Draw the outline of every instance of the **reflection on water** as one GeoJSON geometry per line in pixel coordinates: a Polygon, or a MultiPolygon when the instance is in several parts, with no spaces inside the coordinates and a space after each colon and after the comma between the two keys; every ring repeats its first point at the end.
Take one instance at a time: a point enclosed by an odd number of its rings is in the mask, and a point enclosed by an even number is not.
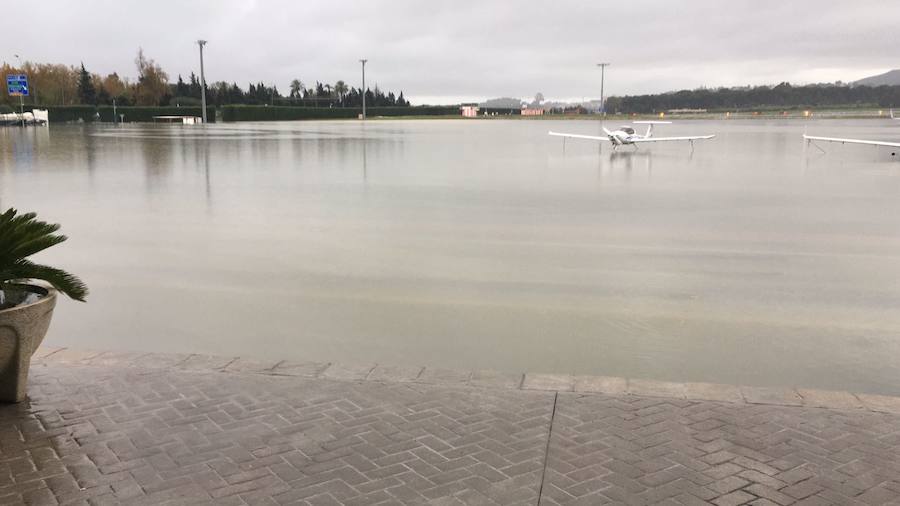
{"type": "Polygon", "coordinates": [[[281,123],[277,124],[66,126],[0,130],[0,206],[16,206],[62,224],[71,241],[37,258],[80,274],[93,289],[88,305],[60,301],[48,344],[108,349],[155,350],[286,358],[559,372],[766,385],[794,385],[900,394],[900,174],[888,151],[856,146],[822,146],[826,154],[803,145],[801,133],[896,140],[900,129],[886,122],[683,122],[665,127],[665,135],[717,133],[717,139],[695,145],[660,145],[613,151],[595,144],[547,137],[547,130],[598,134],[596,121],[418,121],[281,123]]]}
{"type": "Polygon", "coordinates": [[[645,177],[649,181],[652,174],[652,163],[653,155],[650,150],[638,152],[624,152],[614,151],[608,153],[608,163],[601,165],[601,178],[604,173],[604,169],[608,169],[610,173],[620,173],[629,178],[637,171],[641,177],[645,177]]]}

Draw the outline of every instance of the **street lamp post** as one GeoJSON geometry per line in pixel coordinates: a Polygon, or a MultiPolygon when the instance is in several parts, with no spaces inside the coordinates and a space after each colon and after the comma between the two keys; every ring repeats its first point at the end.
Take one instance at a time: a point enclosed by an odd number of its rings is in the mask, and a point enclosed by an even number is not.
{"type": "Polygon", "coordinates": [[[605,82],[605,68],[611,64],[609,63],[599,63],[597,64],[601,69],[601,113],[604,117],[606,115],[605,104],[604,86],[605,82]]]}
{"type": "Polygon", "coordinates": [[[207,114],[206,97],[205,88],[206,90],[203,56],[203,50],[204,46],[208,42],[205,40],[198,40],[197,42],[200,51],[201,91],[202,122],[205,124],[207,123],[207,114]]]}
{"type": "Polygon", "coordinates": [[[365,66],[368,60],[366,59],[360,59],[362,66],[362,119],[365,120],[366,118],[366,95],[365,74],[365,66]]]}

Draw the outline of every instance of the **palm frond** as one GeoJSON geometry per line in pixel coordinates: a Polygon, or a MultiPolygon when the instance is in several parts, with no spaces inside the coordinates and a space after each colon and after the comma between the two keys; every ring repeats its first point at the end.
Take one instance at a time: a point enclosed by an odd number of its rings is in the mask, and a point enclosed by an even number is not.
{"type": "Polygon", "coordinates": [[[51,224],[36,220],[33,212],[18,216],[13,216],[7,221],[0,223],[0,263],[13,261],[18,258],[24,258],[47,248],[65,241],[66,237],[62,235],[52,235],[59,230],[59,224],[51,224]]]}
{"type": "Polygon", "coordinates": [[[35,213],[18,214],[17,209],[11,208],[0,215],[0,283],[8,283],[12,281],[27,279],[38,279],[46,281],[63,293],[82,302],[88,293],[87,288],[80,279],[60,269],[33,263],[27,257],[68,240],[65,235],[55,234],[61,227],[57,224],[52,224],[38,220],[35,213]]]}
{"type": "Polygon", "coordinates": [[[88,288],[79,278],[63,270],[43,265],[33,263],[27,260],[19,260],[15,266],[10,270],[10,276],[6,282],[12,282],[21,280],[36,279],[43,280],[50,284],[59,291],[75,300],[83,302],[88,294],[88,288]]]}

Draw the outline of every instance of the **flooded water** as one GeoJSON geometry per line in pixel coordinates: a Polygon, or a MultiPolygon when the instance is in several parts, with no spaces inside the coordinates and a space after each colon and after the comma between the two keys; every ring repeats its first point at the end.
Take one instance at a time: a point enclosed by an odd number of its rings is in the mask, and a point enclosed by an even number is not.
{"type": "Polygon", "coordinates": [[[659,128],[656,135],[718,134],[718,138],[695,146],[662,144],[614,153],[591,142],[547,137],[547,130],[599,134],[597,121],[419,121],[321,122],[174,126],[52,126],[48,129],[0,129],[0,207],[14,206],[62,224],[71,241],[36,258],[79,274],[93,290],[87,305],[61,299],[47,343],[88,348],[241,355],[269,359],[305,359],[588,374],[759,385],[789,385],[900,394],[900,164],[889,150],[858,146],[804,147],[801,133],[900,140],[900,121],[686,121],[659,128]]]}

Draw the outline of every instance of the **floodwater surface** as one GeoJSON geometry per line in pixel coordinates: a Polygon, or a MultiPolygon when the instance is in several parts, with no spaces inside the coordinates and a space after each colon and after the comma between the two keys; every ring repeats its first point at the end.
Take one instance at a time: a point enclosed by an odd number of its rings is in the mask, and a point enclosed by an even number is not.
{"type": "Polygon", "coordinates": [[[547,137],[548,130],[598,134],[598,121],[391,120],[371,121],[218,124],[206,126],[130,125],[0,129],[0,206],[36,211],[46,220],[62,223],[71,240],[35,258],[79,274],[93,290],[87,305],[61,299],[46,344],[84,348],[238,355],[259,358],[421,365],[454,368],[567,373],[756,385],[795,386],[900,394],[900,164],[889,150],[858,146],[803,146],[802,133],[891,140],[900,139],[900,121],[685,121],[658,128],[657,135],[718,134],[716,139],[695,144],[661,144],[614,152],[595,143],[547,137]]]}

